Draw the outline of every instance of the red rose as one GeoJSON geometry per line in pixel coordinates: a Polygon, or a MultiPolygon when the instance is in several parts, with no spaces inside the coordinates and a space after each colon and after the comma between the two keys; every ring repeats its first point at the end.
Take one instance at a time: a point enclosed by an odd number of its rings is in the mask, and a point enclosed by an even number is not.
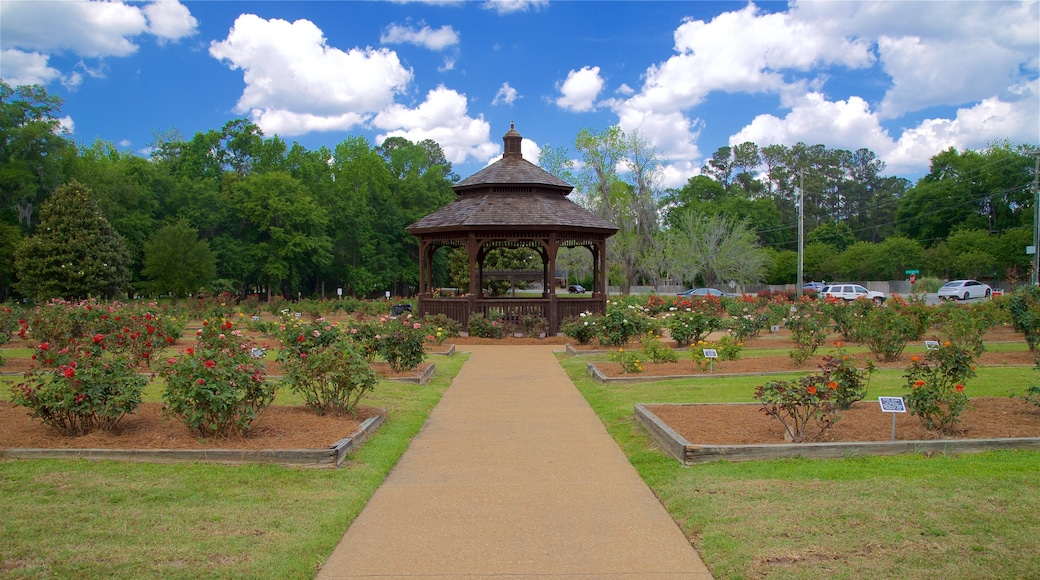
{"type": "Polygon", "coordinates": [[[99,333],[100,334],[95,334],[92,339],[95,344],[100,344],[104,339],[104,335],[99,333]]]}
{"type": "Polygon", "coordinates": [[[74,377],[75,375],[75,371],[72,367],[68,367],[64,369],[63,374],[65,377],[70,379],[74,377]]]}
{"type": "Polygon", "coordinates": [[[206,367],[211,369],[215,367],[215,361],[211,360],[207,360],[205,363],[205,365],[206,367]]]}
{"type": "Polygon", "coordinates": [[[807,389],[808,393],[811,395],[812,395],[816,394],[817,390],[814,386],[809,386],[807,389]]]}

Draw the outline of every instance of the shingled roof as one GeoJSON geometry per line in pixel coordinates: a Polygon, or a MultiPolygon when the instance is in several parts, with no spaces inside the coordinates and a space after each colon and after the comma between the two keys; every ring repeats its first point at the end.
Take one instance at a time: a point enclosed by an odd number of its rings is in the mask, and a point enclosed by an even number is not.
{"type": "Polygon", "coordinates": [[[616,227],[568,199],[567,195],[574,187],[524,159],[520,153],[522,138],[512,125],[503,138],[505,152],[501,159],[453,186],[458,198],[446,206],[411,225],[406,230],[414,235],[430,232],[495,228],[500,229],[534,229],[543,228],[599,231],[611,235],[617,231],[616,227]]]}

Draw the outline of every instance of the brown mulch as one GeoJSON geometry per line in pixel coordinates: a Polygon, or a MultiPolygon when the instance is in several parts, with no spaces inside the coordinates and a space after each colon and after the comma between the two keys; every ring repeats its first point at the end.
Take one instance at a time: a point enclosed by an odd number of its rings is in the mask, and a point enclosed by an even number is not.
{"type": "Polygon", "coordinates": [[[6,401],[0,401],[0,449],[13,448],[208,449],[295,449],[331,447],[341,439],[354,434],[365,419],[382,414],[382,409],[359,406],[356,417],[349,415],[336,416],[332,415],[320,416],[305,407],[270,406],[247,437],[223,437],[203,438],[193,434],[184,424],[174,419],[163,419],[160,403],[142,403],[134,413],[125,417],[113,433],[101,431],[78,437],[67,437],[57,433],[38,420],[31,418],[27,409],[6,401]]]}
{"type": "MultiPolygon", "coordinates": [[[[765,415],[758,404],[715,404],[711,405],[672,405],[648,406],[649,410],[692,444],[720,445],[784,443],[784,431],[780,422],[765,415]]],[[[970,439],[1040,437],[1040,408],[1018,398],[980,397],[971,400],[971,408],[962,414],[960,422],[948,437],[970,439]]],[[[892,413],[881,412],[877,402],[861,401],[842,414],[840,419],[815,442],[891,441],[892,413]]],[[[923,428],[919,417],[896,413],[896,440],[926,440],[943,438],[923,428]]]]}
{"type": "MultiPolygon", "coordinates": [[[[772,372],[816,372],[823,361],[823,355],[815,356],[801,365],[797,364],[788,356],[744,357],[734,361],[715,361],[710,371],[706,369],[702,370],[686,355],[686,360],[670,363],[645,363],[642,376],[675,376],[721,374],[750,374],[772,372]]],[[[1010,366],[1015,365],[1034,366],[1033,354],[1027,351],[1016,351],[1012,352],[985,352],[975,360],[979,365],[994,366],[1010,366]]],[[[637,374],[624,374],[620,363],[598,362],[594,366],[608,377],[641,376],[637,374]]],[[[910,354],[905,353],[894,362],[874,362],[878,368],[906,368],[910,363],[910,354]]],[[[855,355],[861,366],[873,358],[868,354],[863,353],[855,355]]]]}

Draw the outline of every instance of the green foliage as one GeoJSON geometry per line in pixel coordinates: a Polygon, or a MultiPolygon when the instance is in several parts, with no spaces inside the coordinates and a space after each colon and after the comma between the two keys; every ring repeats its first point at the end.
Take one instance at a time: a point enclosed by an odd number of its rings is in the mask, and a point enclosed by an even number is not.
{"type": "Polygon", "coordinates": [[[832,397],[839,410],[848,410],[854,403],[863,399],[866,395],[871,375],[877,369],[872,361],[868,361],[862,370],[858,367],[856,358],[844,351],[842,343],[835,343],[836,351],[834,355],[825,355],[820,366],[819,382],[832,392],[832,397]]]}
{"type": "Polygon", "coordinates": [[[1007,308],[1013,325],[1016,331],[1021,332],[1024,336],[1030,351],[1036,351],[1040,338],[1040,286],[1029,286],[1017,290],[1009,297],[1002,302],[1003,306],[1007,308]]]}
{"type": "Polygon", "coordinates": [[[710,344],[707,348],[715,348],[719,356],[719,360],[724,361],[739,360],[741,353],[744,346],[743,342],[738,338],[730,335],[726,335],[721,337],[718,341],[710,344]]]}
{"type": "Polygon", "coordinates": [[[74,343],[61,346],[44,341],[36,346],[33,357],[35,363],[25,375],[24,380],[12,389],[14,402],[29,409],[33,418],[38,418],[64,436],[76,436],[88,433],[96,429],[109,430],[115,428],[124,417],[135,410],[141,401],[141,392],[147,382],[146,378],[134,369],[135,362],[128,353],[111,352],[106,349],[112,337],[99,333],[83,344],[74,343]]]}
{"type": "Polygon", "coordinates": [[[823,307],[823,301],[815,300],[804,296],[800,301],[789,307],[789,312],[784,321],[784,325],[791,333],[792,338],[796,344],[796,348],[789,353],[791,358],[797,363],[801,364],[808,360],[825,341],[830,330],[829,319],[823,307]]]}
{"type": "Polygon", "coordinates": [[[381,317],[376,350],[390,366],[393,371],[398,372],[414,369],[425,360],[424,343],[428,334],[423,330],[421,322],[416,321],[411,314],[396,318],[381,317]]]}
{"type": "Polygon", "coordinates": [[[427,314],[422,317],[421,321],[428,335],[428,339],[433,341],[439,345],[449,338],[458,336],[462,326],[459,322],[443,314],[427,314]]]}
{"type": "Polygon", "coordinates": [[[502,338],[508,333],[508,326],[503,320],[501,312],[493,310],[489,310],[486,316],[480,313],[476,313],[471,315],[468,320],[467,325],[468,332],[472,336],[484,338],[502,338]]]}
{"type": "Polygon", "coordinates": [[[611,351],[608,355],[608,360],[620,364],[624,373],[639,373],[643,372],[646,359],[645,354],[640,350],[626,350],[622,347],[611,351]]]}
{"type": "Polygon", "coordinates": [[[824,306],[824,310],[834,323],[834,330],[843,336],[843,340],[851,342],[862,342],[859,332],[863,320],[876,306],[872,301],[864,300],[847,301],[843,300],[826,300],[824,306]]]}
{"type": "Polygon", "coordinates": [[[715,313],[699,311],[695,311],[691,309],[679,310],[672,306],[672,310],[664,315],[665,327],[668,328],[671,336],[678,346],[684,347],[706,338],[709,334],[724,327],[723,320],[715,313]]]}
{"type": "Polygon", "coordinates": [[[646,359],[655,363],[674,362],[678,362],[678,354],[672,349],[664,345],[660,340],[659,336],[653,332],[649,331],[641,335],[640,341],[642,346],[641,350],[646,359]]]}
{"type": "Polygon", "coordinates": [[[726,323],[732,335],[739,341],[743,341],[759,335],[771,322],[771,318],[768,306],[764,306],[755,301],[741,299],[727,303],[727,310],[730,317],[726,323]]]}
{"type": "Polygon", "coordinates": [[[974,356],[971,352],[948,343],[945,343],[937,349],[926,352],[923,362],[920,356],[911,356],[911,364],[904,376],[906,380],[906,387],[909,391],[905,397],[909,409],[912,414],[920,417],[925,428],[948,435],[959,420],[960,414],[969,407],[969,402],[964,383],[968,379],[975,376],[974,365],[974,356]]]}
{"type": "Polygon", "coordinates": [[[169,293],[174,297],[174,301],[204,287],[216,277],[216,258],[206,241],[198,239],[198,231],[183,220],[167,225],[155,232],[144,246],[144,265],[141,274],[150,279],[149,287],[153,293],[169,293]]]}
{"type": "Polygon", "coordinates": [[[338,328],[321,319],[292,327],[294,336],[279,351],[277,360],[283,365],[284,373],[283,380],[293,392],[301,395],[306,405],[320,414],[353,413],[363,395],[373,390],[378,382],[378,377],[362,354],[354,349],[349,339],[342,335],[338,328]]]}
{"type": "Polygon", "coordinates": [[[600,331],[599,340],[601,344],[616,347],[621,347],[628,343],[631,338],[642,333],[648,318],[642,306],[634,304],[625,305],[615,301],[608,301],[606,312],[599,320],[600,331]]]}
{"type": "Polygon", "coordinates": [[[870,309],[863,318],[858,318],[853,322],[854,334],[858,340],[866,345],[874,356],[883,361],[892,361],[898,359],[909,341],[916,338],[919,334],[916,318],[907,314],[906,309],[897,308],[894,304],[887,307],[881,307],[870,309]]]}
{"type": "Polygon", "coordinates": [[[273,385],[266,380],[264,364],[254,357],[250,346],[229,321],[204,321],[194,346],[186,348],[176,357],[169,358],[157,372],[167,383],[162,395],[165,413],[181,421],[192,431],[202,436],[220,436],[247,435],[274,399],[275,393],[273,385]]]}
{"type": "Polygon", "coordinates": [[[520,319],[518,327],[523,335],[530,338],[536,338],[548,331],[548,322],[545,318],[538,316],[526,315],[520,319]]]}
{"type": "Polygon", "coordinates": [[[768,416],[780,421],[785,430],[786,438],[795,443],[807,442],[819,437],[841,417],[837,413],[837,405],[833,398],[834,391],[821,382],[823,376],[815,374],[795,380],[773,380],[757,387],[753,397],[762,404],[762,411],[768,416]]]}
{"type": "Polygon", "coordinates": [[[561,331],[565,336],[574,340],[583,345],[591,343],[594,339],[598,338],[600,332],[599,321],[599,317],[594,315],[590,312],[584,312],[576,317],[569,317],[562,322],[560,327],[561,331]]]}
{"type": "Polygon", "coordinates": [[[958,349],[966,350],[975,356],[979,356],[984,352],[985,348],[983,339],[986,332],[994,326],[996,313],[993,301],[962,306],[958,304],[948,302],[940,305],[935,317],[939,325],[939,331],[940,341],[949,342],[958,349]]]}
{"type": "Polygon", "coordinates": [[[17,250],[15,260],[19,281],[16,286],[22,294],[40,299],[59,298],[115,297],[123,293],[130,279],[129,267],[130,259],[122,238],[101,214],[86,188],[77,182],[73,182],[58,189],[42,207],[40,224],[35,234],[27,239],[17,250]]]}

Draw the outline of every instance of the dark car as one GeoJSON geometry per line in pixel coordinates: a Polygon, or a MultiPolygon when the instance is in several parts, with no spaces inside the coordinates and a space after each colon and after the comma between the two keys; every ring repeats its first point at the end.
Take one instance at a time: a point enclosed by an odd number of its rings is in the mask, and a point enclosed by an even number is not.
{"type": "Polygon", "coordinates": [[[568,292],[576,294],[585,293],[586,289],[583,286],[575,284],[568,287],[568,292]]]}

